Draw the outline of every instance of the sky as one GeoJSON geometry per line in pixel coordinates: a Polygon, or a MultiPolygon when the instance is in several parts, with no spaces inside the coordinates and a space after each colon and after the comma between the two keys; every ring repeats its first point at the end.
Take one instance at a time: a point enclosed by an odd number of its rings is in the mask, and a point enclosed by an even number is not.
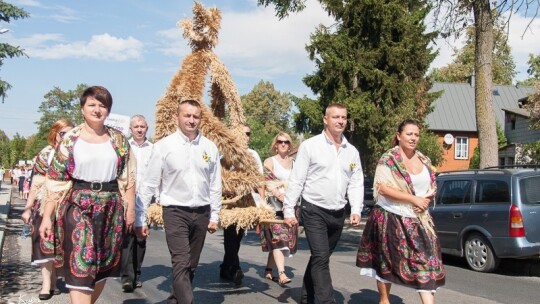
{"type": "MultiPolygon", "coordinates": [[[[154,115],[156,102],[162,96],[184,57],[191,51],[176,23],[185,18],[191,18],[193,2],[185,0],[152,1],[146,0],[83,1],[63,0],[50,1],[32,0],[8,0],[7,2],[22,8],[30,14],[29,18],[0,23],[0,27],[10,30],[0,36],[0,41],[23,48],[28,57],[5,59],[0,71],[0,77],[13,86],[0,108],[0,128],[11,138],[17,133],[25,137],[37,133],[38,108],[47,92],[57,87],[65,91],[75,89],[78,84],[101,85],[110,90],[114,100],[112,113],[129,116],[140,114],[146,116],[150,127],[149,136],[153,133],[154,115]]],[[[222,11],[222,24],[215,52],[228,68],[240,95],[246,94],[261,80],[272,82],[277,90],[303,96],[315,97],[301,79],[315,70],[315,64],[309,60],[305,47],[309,42],[310,35],[319,24],[330,25],[334,23],[317,0],[307,0],[307,8],[280,21],[275,15],[274,7],[259,7],[256,0],[231,0],[203,1],[206,7],[216,6],[222,11]]],[[[518,69],[516,80],[526,79],[528,53],[540,54],[540,19],[535,20],[528,31],[524,32],[530,18],[516,15],[512,19],[508,40],[518,69]]],[[[439,56],[432,62],[432,67],[442,67],[452,61],[453,48],[462,47],[462,41],[453,39],[449,41],[436,41],[434,48],[439,50],[439,56]]]]}

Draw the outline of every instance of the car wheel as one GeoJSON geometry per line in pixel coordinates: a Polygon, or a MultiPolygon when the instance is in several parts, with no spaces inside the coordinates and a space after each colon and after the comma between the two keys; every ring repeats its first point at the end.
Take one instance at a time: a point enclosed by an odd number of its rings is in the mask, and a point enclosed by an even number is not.
{"type": "Polygon", "coordinates": [[[482,235],[475,233],[470,235],[467,239],[465,243],[465,257],[469,266],[475,271],[484,272],[492,272],[498,267],[500,260],[494,253],[492,248],[487,239],[482,235]]]}

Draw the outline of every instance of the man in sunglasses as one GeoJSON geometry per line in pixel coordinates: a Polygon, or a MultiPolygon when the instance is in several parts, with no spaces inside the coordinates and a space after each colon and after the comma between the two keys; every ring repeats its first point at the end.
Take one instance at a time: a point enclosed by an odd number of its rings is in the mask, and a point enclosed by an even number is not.
{"type": "MultiPolygon", "coordinates": [[[[223,262],[220,266],[220,277],[225,280],[232,281],[237,285],[241,284],[244,276],[240,266],[239,255],[238,256],[241,241],[245,233],[244,229],[237,230],[236,225],[230,225],[223,231],[224,239],[224,255],[223,262]]],[[[248,148],[248,152],[254,157],[257,163],[260,173],[263,174],[263,166],[260,157],[256,151],[248,148]]],[[[264,196],[264,189],[260,188],[257,193],[255,192],[252,193],[254,201],[258,204],[264,196]]],[[[249,143],[251,136],[251,130],[248,124],[244,124],[243,129],[249,143]]]]}
{"type": "MultiPolygon", "coordinates": [[[[127,292],[132,292],[135,288],[142,287],[142,282],[140,279],[142,263],[145,255],[146,247],[146,238],[138,239],[134,232],[126,235],[123,242],[122,260],[121,263],[121,280],[123,290],[127,292]]],[[[132,136],[129,140],[130,145],[137,160],[136,195],[136,206],[140,205],[139,191],[140,187],[145,171],[152,149],[152,143],[149,142],[146,136],[148,130],[148,126],[144,115],[134,115],[130,121],[130,131],[132,136]]]]}

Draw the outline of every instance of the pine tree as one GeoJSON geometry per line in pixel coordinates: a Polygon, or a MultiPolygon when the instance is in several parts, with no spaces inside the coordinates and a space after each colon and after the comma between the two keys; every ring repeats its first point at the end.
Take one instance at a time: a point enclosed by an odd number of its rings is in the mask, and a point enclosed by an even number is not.
{"type": "Polygon", "coordinates": [[[336,18],[337,23],[330,27],[320,26],[311,37],[311,42],[307,47],[311,59],[315,61],[317,69],[314,73],[305,77],[304,81],[318,96],[321,109],[334,102],[345,104],[349,111],[349,129],[347,136],[360,150],[365,168],[371,172],[382,152],[390,147],[390,139],[394,134],[397,123],[405,118],[415,118],[423,121],[430,109],[430,104],[436,95],[428,93],[430,85],[424,76],[436,54],[429,48],[429,43],[437,34],[427,32],[424,21],[430,9],[424,1],[410,0],[406,1],[394,0],[353,0],[347,2],[321,1],[329,13],[336,18]]]}

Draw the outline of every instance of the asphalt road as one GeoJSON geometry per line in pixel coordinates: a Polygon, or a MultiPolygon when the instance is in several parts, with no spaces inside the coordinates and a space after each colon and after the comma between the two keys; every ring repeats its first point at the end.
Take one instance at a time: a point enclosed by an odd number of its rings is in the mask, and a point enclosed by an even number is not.
{"type": "MultiPolygon", "coordinates": [[[[219,279],[219,266],[223,253],[222,234],[218,232],[208,236],[194,281],[195,303],[298,303],[303,274],[309,254],[307,243],[302,234],[299,243],[299,252],[293,257],[286,260],[286,271],[293,280],[287,287],[282,287],[272,281],[262,278],[267,257],[260,249],[258,236],[252,231],[244,238],[240,254],[245,277],[242,285],[238,286],[219,279]]],[[[488,274],[475,272],[468,269],[465,262],[460,259],[444,256],[447,273],[446,285],[436,293],[436,303],[540,303],[540,277],[529,275],[525,267],[515,267],[516,263],[502,263],[500,269],[495,273],[488,274]]],[[[20,200],[14,198],[4,246],[4,257],[1,264],[1,303],[36,303],[40,284],[40,273],[37,268],[28,266],[30,248],[29,239],[20,237],[22,223],[19,219],[24,204],[20,200]]],[[[162,230],[152,231],[148,243],[147,255],[142,270],[143,287],[132,293],[123,293],[119,281],[109,280],[103,294],[97,303],[105,304],[114,303],[138,304],[147,303],[164,303],[169,293],[171,282],[170,258],[162,230]]],[[[350,229],[345,232],[341,242],[331,260],[331,270],[336,300],[340,303],[378,303],[378,298],[374,280],[359,275],[355,263],[356,245],[360,232],[350,229]]],[[[415,291],[399,286],[393,285],[391,303],[419,303],[419,298],[415,291]]],[[[69,303],[69,297],[65,288],[63,294],[41,303],[69,303]]]]}

